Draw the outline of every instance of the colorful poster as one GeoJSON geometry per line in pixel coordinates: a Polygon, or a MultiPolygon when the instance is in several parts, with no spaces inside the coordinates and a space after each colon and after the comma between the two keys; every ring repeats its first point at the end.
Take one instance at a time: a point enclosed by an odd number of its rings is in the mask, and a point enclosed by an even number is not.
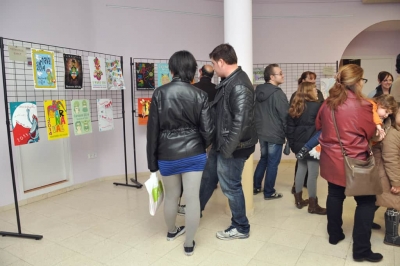
{"type": "Polygon", "coordinates": [[[14,46],[10,46],[9,44],[8,49],[9,55],[9,59],[12,61],[21,61],[25,62],[27,61],[26,48],[24,47],[14,46]]]}
{"type": "Polygon", "coordinates": [[[329,90],[332,88],[335,83],[335,79],[333,78],[321,78],[320,81],[321,87],[321,91],[324,97],[324,99],[327,99],[329,96],[329,90]]]}
{"type": "Polygon", "coordinates": [[[33,64],[32,62],[33,70],[33,75],[34,85],[35,89],[52,89],[57,90],[56,73],[54,59],[54,52],[48,51],[43,50],[31,49],[31,53],[33,64]]]}
{"type": "Polygon", "coordinates": [[[108,89],[113,90],[120,90],[125,89],[125,87],[124,78],[123,78],[121,65],[119,60],[108,60],[110,59],[106,60],[107,80],[108,89]]]}
{"type": "Polygon", "coordinates": [[[104,58],[98,57],[88,56],[88,60],[90,73],[90,77],[92,90],[106,90],[107,88],[107,80],[105,74],[105,62],[104,58]]]}
{"type": "Polygon", "coordinates": [[[137,88],[138,90],[143,89],[153,89],[155,88],[154,77],[154,63],[142,63],[140,62],[135,64],[136,68],[136,82],[137,88]]]}
{"type": "Polygon", "coordinates": [[[264,74],[264,68],[254,68],[253,71],[253,83],[256,84],[263,84],[265,83],[264,74]]]}
{"type": "Polygon", "coordinates": [[[68,123],[67,110],[65,100],[45,100],[44,103],[45,119],[48,137],[49,140],[54,140],[69,137],[69,130],[68,123]]]}
{"type": "Polygon", "coordinates": [[[168,83],[172,80],[172,76],[170,72],[168,63],[158,63],[157,66],[158,87],[159,87],[168,83]]]}
{"type": "Polygon", "coordinates": [[[10,112],[14,142],[14,145],[17,146],[27,144],[35,143],[39,141],[39,130],[37,109],[36,102],[10,102],[10,112]]]}
{"type": "Polygon", "coordinates": [[[151,102],[151,98],[138,98],[138,118],[139,116],[138,124],[141,125],[147,125],[149,113],[150,106],[151,102]]]}
{"type": "Polygon", "coordinates": [[[83,77],[81,56],[76,55],[64,54],[65,77],[65,89],[82,89],[83,77]]]}
{"type": "Polygon", "coordinates": [[[80,99],[78,100],[72,100],[71,103],[72,116],[73,120],[74,131],[75,135],[80,135],[92,133],[91,115],[90,112],[90,101],[86,99],[80,99]]]}
{"type": "Polygon", "coordinates": [[[97,99],[98,120],[99,130],[101,132],[105,131],[112,130],[114,129],[113,116],[112,100],[110,99],[97,99]]]}

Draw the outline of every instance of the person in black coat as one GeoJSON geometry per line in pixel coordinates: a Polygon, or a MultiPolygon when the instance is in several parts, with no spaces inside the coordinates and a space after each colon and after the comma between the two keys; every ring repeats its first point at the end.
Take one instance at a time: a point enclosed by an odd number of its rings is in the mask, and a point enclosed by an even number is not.
{"type": "Polygon", "coordinates": [[[207,93],[209,102],[215,101],[214,100],[215,96],[217,92],[216,88],[216,84],[212,83],[211,81],[214,74],[214,70],[212,66],[210,65],[203,65],[201,69],[199,70],[200,78],[199,82],[193,84],[193,86],[194,86],[206,92],[207,93]]]}
{"type": "MultiPolygon", "coordinates": [[[[316,133],[315,120],[322,103],[318,101],[318,96],[316,86],[314,83],[308,82],[302,82],[289,108],[289,114],[287,118],[287,136],[292,152],[297,153],[312,136],[316,133]]],[[[326,209],[319,206],[316,194],[316,183],[319,170],[319,161],[309,156],[304,159],[298,161],[298,169],[296,174],[295,183],[296,193],[294,194],[296,207],[300,209],[309,204],[308,211],[310,213],[326,215],[326,209]],[[303,200],[302,195],[302,188],[307,170],[308,172],[308,178],[307,187],[309,194],[309,201],[303,200]]]]}

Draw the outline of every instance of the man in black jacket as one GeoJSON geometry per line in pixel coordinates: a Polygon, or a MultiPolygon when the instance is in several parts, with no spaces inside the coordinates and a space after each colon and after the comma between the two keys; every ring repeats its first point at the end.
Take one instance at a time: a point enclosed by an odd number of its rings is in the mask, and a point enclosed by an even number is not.
{"type": "Polygon", "coordinates": [[[204,91],[208,94],[208,99],[210,103],[214,100],[217,90],[215,89],[216,85],[215,84],[211,82],[211,80],[214,74],[214,70],[212,66],[210,65],[203,65],[203,67],[199,70],[200,78],[199,82],[193,84],[193,86],[194,86],[204,91]]]}
{"type": "Polygon", "coordinates": [[[286,122],[289,106],[287,98],[285,94],[279,86],[284,82],[284,76],[280,67],[276,64],[271,64],[266,67],[264,71],[264,78],[266,83],[257,86],[255,91],[256,95],[255,111],[254,118],[261,149],[261,156],[255,171],[254,176],[253,194],[258,194],[261,190],[261,184],[265,174],[264,191],[264,199],[268,200],[281,198],[284,195],[277,193],[274,187],[277,175],[278,166],[280,162],[282,154],[282,147],[285,142],[286,130],[286,122]]]}
{"type": "Polygon", "coordinates": [[[254,125],[254,91],[250,80],[245,72],[237,64],[237,57],[234,48],[228,44],[221,44],[214,49],[210,54],[214,69],[217,75],[224,80],[216,87],[217,91],[214,101],[211,106],[216,130],[215,136],[203,174],[200,192],[200,198],[201,210],[203,210],[207,202],[210,198],[219,180],[223,194],[228,197],[230,208],[232,213],[231,224],[226,230],[217,232],[216,237],[223,240],[236,239],[243,239],[249,237],[250,226],[246,214],[245,201],[241,183],[244,164],[250,155],[254,152],[257,141],[257,137],[254,125]]]}

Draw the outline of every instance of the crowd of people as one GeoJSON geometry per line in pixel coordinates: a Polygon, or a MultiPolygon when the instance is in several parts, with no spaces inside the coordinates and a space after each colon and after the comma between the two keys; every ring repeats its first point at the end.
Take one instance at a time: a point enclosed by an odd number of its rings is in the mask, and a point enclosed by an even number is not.
{"type": "MultiPolygon", "coordinates": [[[[343,202],[345,198],[346,182],[342,147],[348,157],[367,161],[368,156],[374,156],[384,194],[353,196],[357,204],[354,217],[353,238],[353,260],[377,262],[383,259],[382,255],[371,250],[371,228],[380,226],[373,223],[374,215],[378,206],[386,207],[384,244],[400,246],[398,231],[400,214],[400,137],[400,76],[395,81],[389,72],[383,71],[378,74],[379,86],[366,96],[361,92],[365,83],[364,72],[360,66],[352,64],[341,66],[335,77],[335,83],[329,91],[329,95],[326,100],[316,86],[316,73],[305,71],[298,80],[298,88],[288,101],[286,95],[279,86],[285,81],[282,69],[276,64],[268,65],[264,71],[265,83],[257,86],[255,90],[248,76],[237,63],[237,58],[234,48],[228,44],[220,44],[209,55],[212,65],[203,65],[200,70],[200,81],[192,85],[197,69],[196,60],[189,51],[178,51],[169,58],[169,68],[173,77],[171,82],[156,89],[152,97],[147,129],[147,149],[148,167],[151,172],[160,171],[165,189],[164,216],[168,230],[166,239],[170,241],[186,233],[183,252],[189,256],[193,254],[196,244],[194,239],[202,214],[218,183],[227,198],[232,215],[230,225],[215,234],[220,240],[243,239],[250,237],[250,225],[246,213],[245,199],[242,187],[242,174],[245,162],[254,151],[256,143],[260,142],[261,156],[254,173],[253,195],[262,193],[265,200],[281,199],[284,195],[275,190],[275,183],[285,141],[297,158],[293,189],[295,207],[301,209],[307,206],[310,214],[326,215],[329,243],[335,245],[345,238],[342,228],[343,202]],[[325,209],[319,205],[317,194],[317,178],[320,172],[322,178],[327,179],[328,193],[325,209]],[[176,218],[178,212],[185,215],[185,226],[176,226],[176,218]],[[222,80],[217,86],[211,82],[214,72],[222,80]],[[303,186],[307,187],[309,199],[303,199],[303,186]],[[317,157],[310,154],[318,147],[321,154],[317,157]],[[182,195],[187,205],[179,205],[182,195]]],[[[400,74],[400,53],[396,62],[396,71],[400,74]]]]}

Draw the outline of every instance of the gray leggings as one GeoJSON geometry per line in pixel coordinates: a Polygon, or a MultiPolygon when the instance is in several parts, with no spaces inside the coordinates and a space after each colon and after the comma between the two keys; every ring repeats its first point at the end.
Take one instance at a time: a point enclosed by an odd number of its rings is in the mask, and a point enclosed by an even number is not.
{"type": "Polygon", "coordinates": [[[296,193],[298,193],[302,191],[302,189],[307,171],[308,169],[308,177],[307,186],[309,197],[314,198],[316,197],[316,189],[317,177],[319,173],[319,162],[318,160],[304,159],[302,160],[298,160],[298,166],[296,175],[295,179],[295,183],[296,193]]]}
{"type": "Polygon", "coordinates": [[[176,226],[176,219],[178,208],[178,203],[181,193],[181,186],[183,183],[183,195],[185,199],[186,206],[185,211],[185,217],[186,239],[184,245],[186,247],[192,247],[195,234],[199,225],[200,219],[200,207],[199,194],[202,175],[203,171],[198,171],[196,172],[190,172],[168,176],[163,176],[163,181],[165,189],[164,214],[165,221],[169,232],[175,232],[176,226]]]}

